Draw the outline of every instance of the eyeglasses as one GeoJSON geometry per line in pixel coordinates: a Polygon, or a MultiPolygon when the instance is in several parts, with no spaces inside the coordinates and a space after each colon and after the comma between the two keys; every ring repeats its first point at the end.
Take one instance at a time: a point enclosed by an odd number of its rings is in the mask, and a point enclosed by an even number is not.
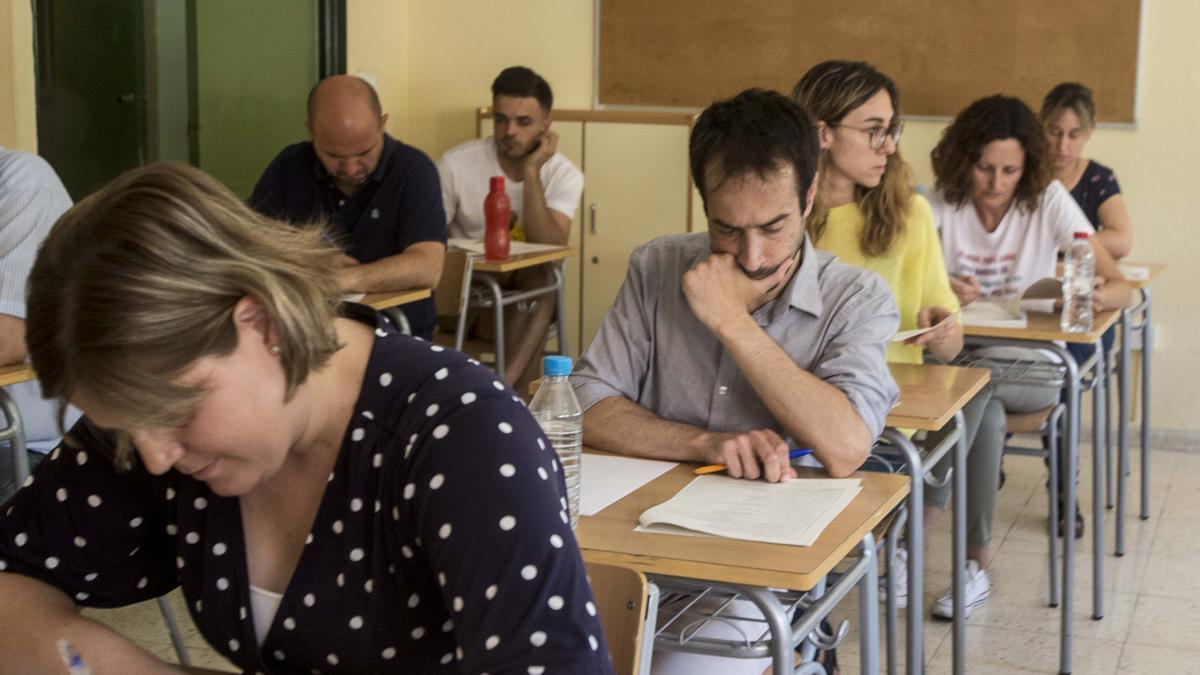
{"type": "Polygon", "coordinates": [[[843,127],[868,134],[869,138],[869,145],[872,150],[876,150],[882,147],[886,139],[890,138],[894,144],[898,144],[901,137],[904,125],[903,121],[898,121],[887,127],[877,125],[869,127],[858,127],[834,123],[828,123],[828,126],[835,127],[843,127]]]}

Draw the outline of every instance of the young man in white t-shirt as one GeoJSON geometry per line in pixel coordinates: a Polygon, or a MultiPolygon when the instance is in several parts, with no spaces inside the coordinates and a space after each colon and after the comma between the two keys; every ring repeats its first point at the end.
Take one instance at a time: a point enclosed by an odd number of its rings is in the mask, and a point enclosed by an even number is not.
{"type": "MultiPolygon", "coordinates": [[[[494,122],[494,136],[463,143],[447,152],[438,163],[449,237],[483,239],[485,224],[483,206],[491,176],[505,176],[505,189],[512,206],[510,226],[514,239],[537,243],[563,245],[569,244],[571,223],[583,190],[583,173],[557,150],[558,136],[551,128],[552,91],[547,82],[535,72],[521,65],[504,69],[492,83],[494,122]]],[[[507,364],[504,378],[520,392],[525,392],[529,381],[538,375],[539,359],[554,312],[553,297],[544,295],[533,302],[508,307],[505,315],[507,364]]],[[[555,280],[548,264],[519,271],[500,281],[508,288],[524,290],[545,287],[555,280]]],[[[480,325],[486,321],[481,314],[473,329],[474,334],[491,336],[491,326],[480,325]]]]}

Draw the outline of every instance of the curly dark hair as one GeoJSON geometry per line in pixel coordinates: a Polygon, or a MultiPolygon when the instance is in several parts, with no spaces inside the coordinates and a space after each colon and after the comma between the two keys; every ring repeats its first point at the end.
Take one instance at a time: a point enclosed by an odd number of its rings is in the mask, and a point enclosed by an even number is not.
{"type": "Polygon", "coordinates": [[[1042,194],[1053,178],[1053,167],[1042,125],[1029,106],[1018,98],[1000,95],[993,95],[976,101],[958,114],[950,126],[945,129],[940,140],[931,153],[932,164],[936,180],[936,187],[950,203],[961,205],[969,199],[972,167],[979,161],[984,147],[993,141],[1015,139],[1020,143],[1025,154],[1023,173],[1015,191],[1015,198],[1020,208],[1029,211],[1035,209],[1042,194]]]}

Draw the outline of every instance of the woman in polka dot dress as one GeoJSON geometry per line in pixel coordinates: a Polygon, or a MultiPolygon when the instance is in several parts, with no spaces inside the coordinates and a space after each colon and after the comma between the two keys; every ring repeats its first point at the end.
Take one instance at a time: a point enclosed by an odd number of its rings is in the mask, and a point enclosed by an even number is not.
{"type": "Polygon", "coordinates": [[[245,672],[609,673],[612,669],[578,550],[568,523],[561,468],[534,420],[492,372],[460,354],[402,335],[364,306],[338,306],[332,251],[315,230],[297,230],[257,216],[215,181],[189,166],[157,165],[129,172],[64,214],[42,247],[30,279],[27,342],[46,395],[75,403],[86,415],[0,514],[0,672],[60,671],[56,640],[66,639],[96,673],[150,672],[169,668],[106,627],[76,614],[76,605],[108,607],[143,601],[182,586],[191,615],[208,642],[245,672]]]}

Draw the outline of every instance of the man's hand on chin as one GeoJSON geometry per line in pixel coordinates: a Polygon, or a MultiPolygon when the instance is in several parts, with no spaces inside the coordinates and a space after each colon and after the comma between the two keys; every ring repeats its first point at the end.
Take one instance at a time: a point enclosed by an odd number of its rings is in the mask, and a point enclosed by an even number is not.
{"type": "Polygon", "coordinates": [[[683,275],[682,283],[685,296],[694,314],[714,333],[723,323],[749,314],[764,304],[779,291],[795,263],[796,257],[792,256],[770,275],[760,280],[751,279],[740,267],[732,254],[716,253],[707,257],[683,275]]]}

